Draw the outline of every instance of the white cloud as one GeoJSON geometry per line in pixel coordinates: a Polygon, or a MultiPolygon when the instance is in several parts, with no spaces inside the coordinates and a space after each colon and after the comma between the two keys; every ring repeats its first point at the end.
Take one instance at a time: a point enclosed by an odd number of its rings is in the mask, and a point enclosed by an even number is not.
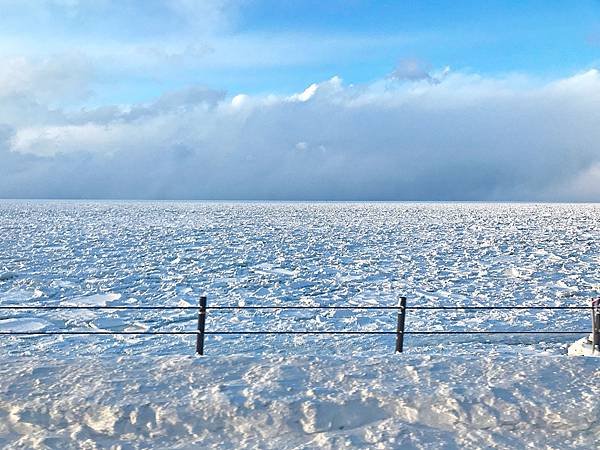
{"type": "Polygon", "coordinates": [[[127,107],[111,106],[78,112],[53,111],[50,117],[40,117],[36,123],[23,124],[7,122],[0,131],[0,196],[73,197],[356,199],[441,199],[600,200],[600,126],[600,74],[594,70],[550,82],[515,76],[494,79],[472,74],[450,73],[436,84],[413,80],[380,80],[364,86],[345,85],[338,77],[310,86],[306,91],[289,96],[257,96],[239,95],[228,99],[220,92],[197,88],[167,94],[152,103],[127,107]]]}

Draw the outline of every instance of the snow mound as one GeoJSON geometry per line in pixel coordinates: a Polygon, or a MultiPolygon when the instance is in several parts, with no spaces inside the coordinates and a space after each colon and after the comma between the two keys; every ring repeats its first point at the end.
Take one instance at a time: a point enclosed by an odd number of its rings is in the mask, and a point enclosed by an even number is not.
{"type": "Polygon", "coordinates": [[[592,346],[591,336],[589,336],[578,340],[572,344],[568,348],[568,356],[591,356],[600,357],[600,353],[594,350],[592,346]]]}
{"type": "Polygon", "coordinates": [[[596,379],[600,373],[600,361],[592,358],[500,356],[472,357],[394,355],[364,358],[296,356],[253,357],[237,355],[228,357],[84,358],[63,361],[24,358],[0,361],[0,446],[15,448],[220,448],[229,449],[258,448],[291,449],[336,448],[595,448],[600,439],[600,384],[581,381],[596,379]]]}

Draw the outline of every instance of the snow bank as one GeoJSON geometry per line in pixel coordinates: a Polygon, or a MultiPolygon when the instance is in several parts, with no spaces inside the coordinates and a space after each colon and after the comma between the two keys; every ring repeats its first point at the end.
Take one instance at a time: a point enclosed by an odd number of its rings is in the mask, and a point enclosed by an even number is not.
{"type": "Polygon", "coordinates": [[[600,353],[594,350],[592,344],[592,335],[580,339],[575,342],[568,347],[568,355],[573,356],[589,356],[600,357],[600,353]]]}
{"type": "Polygon", "coordinates": [[[420,356],[399,355],[363,358],[309,357],[252,357],[240,355],[224,357],[174,357],[101,359],[85,358],[67,361],[20,358],[0,363],[0,447],[8,448],[146,448],[150,445],[160,448],[479,448],[594,448],[600,438],[600,386],[592,381],[600,377],[600,361],[595,358],[489,356],[485,357],[420,356]]]}

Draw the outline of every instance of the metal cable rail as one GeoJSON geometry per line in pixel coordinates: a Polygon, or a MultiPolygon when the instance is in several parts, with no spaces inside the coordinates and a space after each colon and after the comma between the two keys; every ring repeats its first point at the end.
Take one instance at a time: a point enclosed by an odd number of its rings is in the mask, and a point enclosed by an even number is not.
{"type": "Polygon", "coordinates": [[[463,331],[457,330],[405,331],[406,310],[460,310],[464,311],[493,310],[591,310],[594,318],[592,331],[594,349],[600,342],[600,309],[597,301],[590,306],[544,306],[540,305],[520,306],[406,306],[406,297],[400,297],[400,306],[330,306],[308,305],[256,306],[207,306],[207,297],[201,296],[199,306],[146,306],[70,305],[42,306],[30,305],[0,306],[0,310],[125,310],[129,311],[142,310],[198,310],[198,325],[196,331],[120,331],[101,330],[93,331],[0,331],[0,335],[18,336],[75,335],[134,335],[138,336],[169,335],[196,335],[196,354],[204,355],[204,339],[206,335],[396,335],[396,353],[403,352],[404,335],[570,335],[589,334],[590,331],[511,330],[477,330],[463,331]],[[308,330],[206,330],[206,315],[209,310],[220,311],[253,310],[390,310],[397,311],[397,327],[395,331],[308,330]]]}
{"type": "MultiPolygon", "coordinates": [[[[305,335],[309,334],[322,335],[396,335],[397,331],[360,331],[328,330],[304,330],[258,331],[240,330],[228,331],[224,330],[222,331],[204,331],[203,334],[208,335],[305,335]]],[[[201,331],[121,331],[100,330],[96,331],[14,331],[0,331],[0,335],[20,335],[24,336],[45,335],[198,335],[201,331]]],[[[543,330],[539,331],[531,330],[502,331],[498,330],[484,331],[404,331],[403,335],[467,335],[490,334],[565,334],[569,335],[580,334],[589,334],[590,330],[582,331],[551,331],[543,330]]]]}
{"type": "MultiPolygon", "coordinates": [[[[0,310],[17,310],[21,309],[28,310],[62,310],[60,309],[73,310],[81,309],[90,310],[198,310],[199,306],[136,306],[114,305],[116,306],[84,305],[28,306],[18,305],[13,306],[1,305],[0,310]]],[[[407,306],[403,309],[410,310],[594,310],[593,306],[541,306],[537,305],[535,306],[407,306]]],[[[259,309],[288,310],[311,309],[354,310],[399,310],[402,306],[322,306],[318,305],[312,306],[303,305],[295,306],[267,306],[258,305],[254,306],[207,306],[205,310],[255,310],[259,309]]]]}

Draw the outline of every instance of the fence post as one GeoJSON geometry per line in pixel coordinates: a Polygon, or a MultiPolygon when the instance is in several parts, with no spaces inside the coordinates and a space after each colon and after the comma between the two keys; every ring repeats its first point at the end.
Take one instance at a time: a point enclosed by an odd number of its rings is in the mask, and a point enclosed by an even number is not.
{"type": "Polygon", "coordinates": [[[398,313],[397,322],[396,342],[396,346],[395,353],[402,353],[403,351],[404,331],[405,327],[406,307],[406,297],[400,297],[400,309],[398,313]]]}
{"type": "Polygon", "coordinates": [[[204,353],[205,324],[206,320],[206,310],[207,300],[206,296],[201,296],[199,300],[198,325],[197,323],[196,355],[203,355],[204,353]]]}
{"type": "Polygon", "coordinates": [[[600,352],[600,298],[596,298],[592,300],[592,353],[595,353],[598,349],[600,352]]]}

